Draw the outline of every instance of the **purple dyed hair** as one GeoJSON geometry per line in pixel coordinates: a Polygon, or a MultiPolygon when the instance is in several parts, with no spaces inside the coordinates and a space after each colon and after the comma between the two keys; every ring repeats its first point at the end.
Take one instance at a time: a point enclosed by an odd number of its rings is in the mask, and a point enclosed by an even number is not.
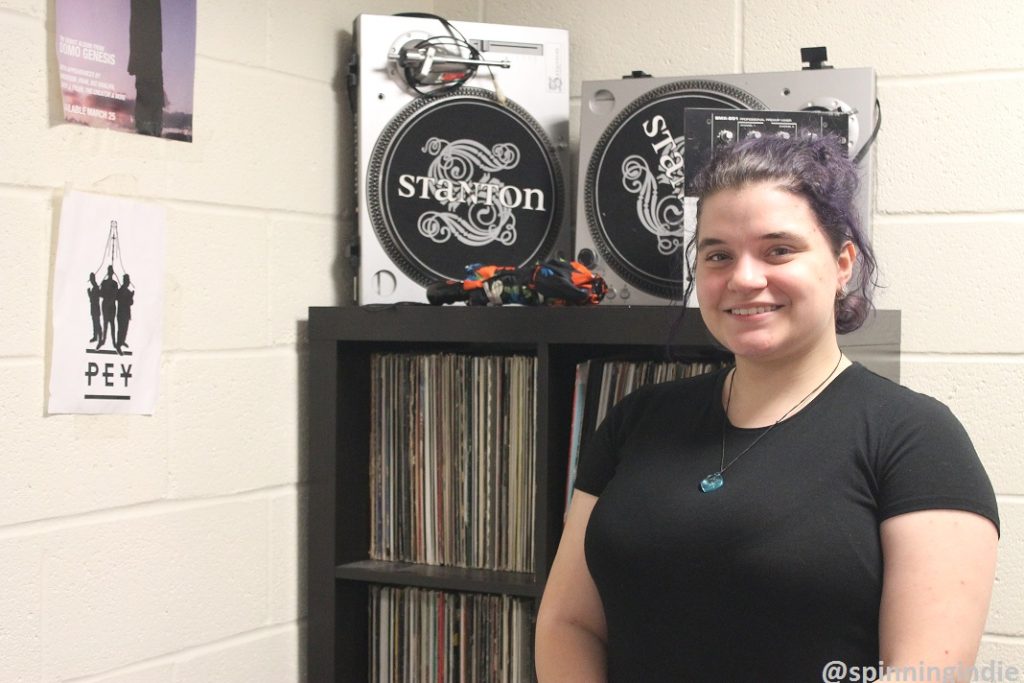
{"type": "MultiPolygon", "coordinates": [[[[723,190],[736,189],[751,183],[767,182],[806,199],[836,256],[846,242],[852,242],[856,249],[857,259],[854,272],[845,292],[837,294],[835,306],[836,333],[843,334],[859,329],[873,309],[872,296],[875,285],[876,262],[873,251],[861,225],[855,202],[858,185],[857,166],[847,155],[845,144],[833,135],[815,140],[807,139],[788,140],[776,137],[766,137],[742,141],[718,153],[712,161],[700,171],[694,181],[694,196],[702,199],[723,190]]],[[[701,201],[697,213],[698,233],[701,213],[701,201]]],[[[691,256],[696,237],[687,246],[691,256]]]]}

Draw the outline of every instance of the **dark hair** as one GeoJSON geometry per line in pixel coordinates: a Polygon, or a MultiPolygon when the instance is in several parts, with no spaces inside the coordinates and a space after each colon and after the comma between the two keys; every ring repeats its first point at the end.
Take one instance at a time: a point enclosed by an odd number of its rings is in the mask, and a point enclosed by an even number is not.
{"type": "MultiPolygon", "coordinates": [[[[701,200],[722,190],[736,189],[752,183],[769,182],[781,189],[802,197],[807,201],[836,255],[847,241],[852,242],[857,251],[857,259],[848,289],[835,302],[835,324],[837,333],[844,334],[859,329],[873,308],[872,295],[875,285],[876,261],[870,244],[861,225],[855,201],[859,183],[856,164],[847,156],[845,143],[833,135],[817,139],[789,139],[770,137],[745,140],[718,152],[714,159],[699,172],[694,181],[694,195],[701,200]]],[[[696,240],[696,236],[687,247],[688,256],[692,255],[696,240]]],[[[698,233],[703,202],[699,202],[697,212],[698,233]]],[[[687,289],[688,295],[693,283],[692,278],[687,289]]]]}

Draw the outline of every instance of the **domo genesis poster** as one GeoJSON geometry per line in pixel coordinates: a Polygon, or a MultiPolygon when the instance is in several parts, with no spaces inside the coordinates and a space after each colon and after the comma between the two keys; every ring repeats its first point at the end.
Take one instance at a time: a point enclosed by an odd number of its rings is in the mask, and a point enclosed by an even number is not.
{"type": "Polygon", "coordinates": [[[193,105],[196,23],[196,0],[56,0],[56,43],[65,121],[77,124],[190,142],[193,134],[193,105]]]}

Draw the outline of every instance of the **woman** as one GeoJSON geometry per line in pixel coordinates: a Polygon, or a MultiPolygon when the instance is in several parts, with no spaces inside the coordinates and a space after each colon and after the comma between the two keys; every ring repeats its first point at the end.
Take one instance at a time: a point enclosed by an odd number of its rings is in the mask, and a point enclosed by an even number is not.
{"type": "Polygon", "coordinates": [[[836,335],[858,328],[869,311],[874,260],[855,216],[856,169],[836,140],[793,141],[766,138],[738,144],[718,156],[697,178],[699,203],[694,269],[701,314],[712,335],[735,355],[735,366],[710,375],[644,388],[623,400],[592,438],[580,463],[575,492],[539,613],[536,640],[539,681],[798,681],[878,679],[878,667],[971,667],[976,656],[994,577],[998,519],[992,487],[964,430],[944,405],[879,377],[841,354],[836,335]]]}

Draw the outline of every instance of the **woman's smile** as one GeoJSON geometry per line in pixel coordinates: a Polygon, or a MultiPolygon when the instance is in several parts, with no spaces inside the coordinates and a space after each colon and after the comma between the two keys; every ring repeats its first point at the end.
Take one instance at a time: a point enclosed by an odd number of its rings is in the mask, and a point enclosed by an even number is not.
{"type": "Polygon", "coordinates": [[[726,310],[736,316],[747,317],[751,317],[762,314],[770,313],[778,310],[782,307],[778,305],[753,304],[753,305],[738,306],[726,310]]]}

